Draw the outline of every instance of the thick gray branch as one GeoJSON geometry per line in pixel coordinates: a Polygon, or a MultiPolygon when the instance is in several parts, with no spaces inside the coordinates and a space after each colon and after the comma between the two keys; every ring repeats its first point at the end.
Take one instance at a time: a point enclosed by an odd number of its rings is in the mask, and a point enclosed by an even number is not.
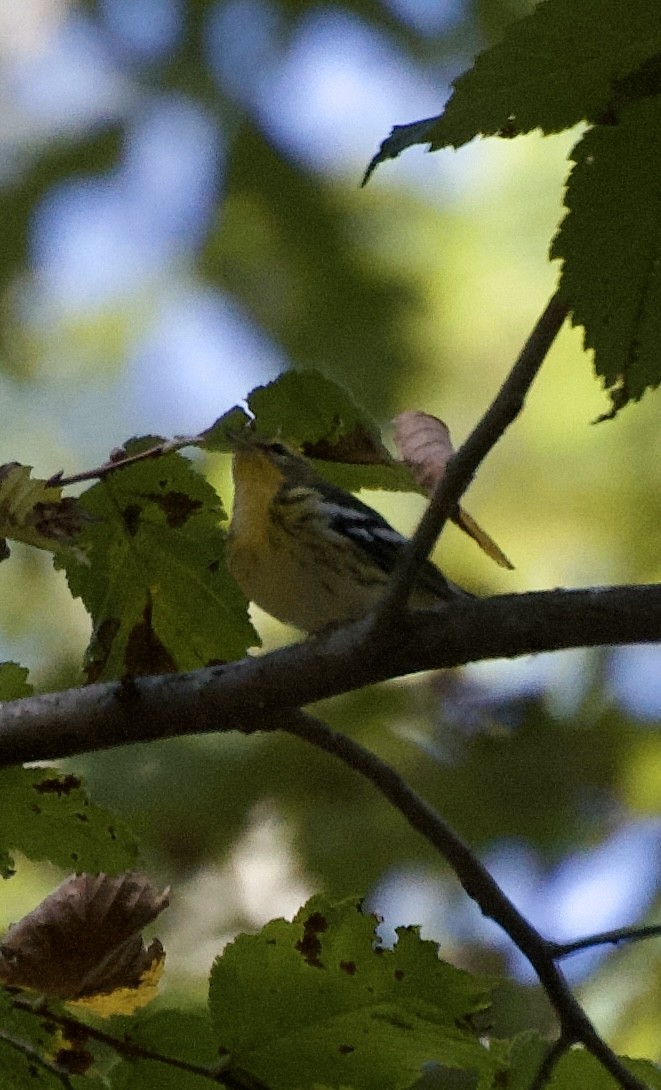
{"type": "Polygon", "coordinates": [[[455,667],[470,662],[569,648],[661,641],[661,585],[544,592],[461,601],[440,609],[403,616],[392,627],[374,626],[369,618],[321,637],[261,656],[185,674],[143,678],[125,683],[108,683],[11,702],[0,706],[0,767],[175,736],[237,729],[246,732],[277,729],[279,713],[390,678],[425,670],[455,667]]]}

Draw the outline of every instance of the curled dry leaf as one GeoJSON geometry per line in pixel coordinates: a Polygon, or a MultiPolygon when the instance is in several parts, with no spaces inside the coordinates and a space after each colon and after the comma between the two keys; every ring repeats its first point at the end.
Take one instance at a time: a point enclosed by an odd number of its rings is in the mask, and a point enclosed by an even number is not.
{"type": "Polygon", "coordinates": [[[79,1000],[124,989],[138,989],[143,981],[165,957],[161,945],[156,939],[146,948],[140,931],[168,905],[168,889],[159,893],[146,877],[131,871],[118,876],[84,874],[68,879],[19,922],[11,926],[0,947],[0,979],[7,985],[34,989],[44,995],[65,1000],[79,1000]]]}
{"type": "MultiPolygon", "coordinates": [[[[401,458],[409,468],[416,481],[428,495],[432,494],[444,475],[448,463],[454,453],[449,430],[444,422],[429,414],[417,411],[408,411],[398,415],[394,421],[394,440],[401,458]]],[[[513,565],[495,542],[462,507],[458,506],[451,516],[452,520],[478,544],[480,548],[500,566],[512,570],[513,565]]]]}
{"type": "Polygon", "coordinates": [[[432,415],[417,411],[408,411],[400,414],[394,419],[394,441],[401,458],[410,469],[416,481],[429,496],[434,491],[443,476],[448,462],[454,453],[449,431],[445,423],[432,415]]]}

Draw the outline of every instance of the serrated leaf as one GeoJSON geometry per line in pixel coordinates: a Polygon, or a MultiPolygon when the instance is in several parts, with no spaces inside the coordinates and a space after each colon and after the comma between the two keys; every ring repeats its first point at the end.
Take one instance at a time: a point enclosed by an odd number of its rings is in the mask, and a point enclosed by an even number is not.
{"type": "Polygon", "coordinates": [[[378,441],[380,437],[378,426],[365,410],[360,407],[346,388],[329,379],[316,369],[286,371],[271,383],[253,389],[246,400],[255,418],[255,432],[258,437],[268,439],[280,436],[299,445],[324,439],[331,443],[336,442],[360,425],[378,441]]]}
{"type": "Polygon", "coordinates": [[[364,488],[415,492],[416,486],[407,468],[393,461],[382,443],[378,426],[368,412],[358,405],[345,387],[327,378],[317,370],[288,371],[269,384],[255,388],[248,396],[247,401],[254,418],[253,431],[256,436],[265,440],[280,438],[298,448],[313,460],[318,471],[333,484],[354,491],[364,488]]]}
{"type": "Polygon", "coordinates": [[[545,133],[559,132],[584,120],[596,120],[619,109],[622,103],[651,92],[650,67],[661,50],[661,25],[655,0],[634,0],[626,5],[617,0],[544,0],[527,16],[510,24],[501,42],[477,56],[473,66],[455,81],[450,99],[441,115],[395,127],[367,168],[365,182],[380,162],[397,156],[408,146],[429,142],[431,151],[450,145],[458,147],[480,134],[510,137],[539,128],[545,133]]]}
{"type": "MultiPolygon", "coordinates": [[[[94,519],[81,536],[79,546],[86,551],[86,561],[71,553],[61,558],[73,595],[81,597],[93,619],[94,631],[87,659],[89,680],[103,680],[130,675],[194,669],[213,662],[236,658],[259,641],[247,618],[246,603],[224,565],[225,536],[218,523],[225,516],[215,491],[180,454],[172,453],[156,460],[136,463],[111,473],[81,496],[81,503],[94,519]]],[[[129,443],[127,453],[134,453],[154,438],[129,443]]]]}
{"type": "Polygon", "coordinates": [[[614,413],[630,400],[638,400],[647,388],[658,386],[661,381],[661,192],[658,182],[661,159],[661,97],[627,107],[617,125],[596,127],[585,134],[571,155],[576,164],[569,178],[566,201],[569,211],[552,246],[551,255],[564,259],[559,291],[572,309],[574,324],[584,325],[584,345],[595,350],[595,369],[611,392],[614,413]]]}
{"type": "Polygon", "coordinates": [[[2,872],[6,878],[14,871],[12,853],[18,851],[33,860],[47,860],[66,869],[115,872],[123,870],[135,864],[138,852],[134,837],[121,821],[109,812],[90,802],[77,776],[53,769],[16,767],[0,771],[0,833],[5,860],[2,872]]]}
{"type": "Polygon", "coordinates": [[[359,1090],[380,1090],[408,1086],[427,1060],[482,1073],[492,1069],[492,1060],[471,1027],[471,1017],[488,1006],[485,983],[439,960],[436,944],[422,941],[416,928],[398,929],[398,943],[392,951],[376,947],[375,919],[362,913],[353,900],[334,905],[316,896],[299,912],[294,921],[272,920],[259,935],[241,936],[228,947],[212,968],[209,1002],[221,1054],[229,1055],[231,1069],[236,1066],[267,1082],[275,1090],[310,1090],[322,1081],[329,1086],[351,1086],[359,1090]]]}

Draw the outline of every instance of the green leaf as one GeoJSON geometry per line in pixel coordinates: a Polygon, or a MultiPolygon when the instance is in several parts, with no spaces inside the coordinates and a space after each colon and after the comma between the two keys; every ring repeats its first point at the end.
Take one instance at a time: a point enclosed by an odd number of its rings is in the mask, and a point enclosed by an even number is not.
{"type": "Polygon", "coordinates": [[[134,837],[121,821],[108,811],[90,802],[77,776],[54,769],[16,767],[0,771],[0,871],[5,879],[13,873],[13,852],[19,851],[32,860],[47,860],[68,870],[115,873],[136,865],[138,851],[134,837]]]}
{"type": "Polygon", "coordinates": [[[376,441],[380,440],[378,425],[365,410],[360,407],[346,388],[326,377],[316,369],[287,371],[269,384],[254,388],[246,399],[255,419],[255,433],[263,439],[282,437],[298,444],[324,439],[331,443],[350,433],[359,425],[376,441]]]}
{"type": "Polygon", "coordinates": [[[529,1090],[550,1047],[550,1042],[542,1039],[536,1031],[527,1031],[512,1038],[502,1039],[491,1039],[489,1043],[490,1052],[497,1065],[496,1075],[492,1083],[487,1083],[484,1087],[479,1083],[477,1090],[492,1090],[496,1087],[505,1087],[509,1090],[529,1090]]]}
{"type": "MultiPolygon", "coordinates": [[[[583,1090],[619,1090],[620,1084],[592,1055],[582,1050],[570,1050],[560,1060],[547,1084],[548,1090],[575,1090],[579,1087],[583,1090]]],[[[631,1060],[625,1057],[620,1057],[624,1063],[639,1080],[651,1090],[661,1090],[661,1072],[657,1066],[645,1060],[631,1060]]]]}
{"type": "Polygon", "coordinates": [[[198,445],[208,450],[216,452],[227,452],[232,450],[232,434],[239,432],[249,423],[249,418],[242,408],[235,406],[217,420],[200,435],[198,445]]]}
{"type": "Polygon", "coordinates": [[[540,128],[546,133],[561,131],[585,119],[596,120],[609,106],[617,90],[616,82],[632,73],[661,50],[661,28],[657,4],[648,0],[633,0],[625,5],[619,0],[547,0],[536,7],[530,15],[509,25],[501,43],[477,57],[474,66],[456,81],[452,96],[430,136],[433,148],[452,144],[458,147],[479,133],[512,135],[540,128]]]}
{"type": "MultiPolygon", "coordinates": [[[[71,552],[61,559],[73,594],[82,598],[92,617],[95,627],[87,658],[89,679],[102,680],[130,675],[192,669],[241,656],[249,646],[260,642],[247,618],[246,603],[224,565],[225,536],[218,523],[225,516],[216,493],[179,453],[130,465],[109,475],[81,496],[81,504],[93,519],[81,536],[78,547],[87,553],[83,560],[71,552]]],[[[127,453],[134,453],[156,441],[152,438],[129,443],[127,453]]]]}
{"type": "Polygon", "coordinates": [[[256,936],[239,936],[213,965],[210,984],[210,1008],[221,1054],[229,1055],[231,1069],[238,1067],[265,1081],[274,1090],[305,1090],[323,1082],[329,1086],[350,1086],[360,1090],[383,1090],[408,1086],[427,1060],[486,1074],[494,1064],[472,1028],[472,1017],[487,1007],[486,983],[439,960],[436,944],[421,941],[417,928],[399,928],[396,948],[387,951],[376,945],[375,919],[362,913],[354,900],[333,905],[322,897],[314,897],[291,922],[273,920],[256,936]]]}
{"type": "Polygon", "coordinates": [[[617,125],[597,127],[585,134],[572,153],[575,165],[569,180],[566,201],[569,211],[552,246],[552,256],[563,258],[560,292],[572,308],[574,324],[584,325],[584,345],[595,350],[595,369],[611,392],[614,413],[630,400],[638,400],[648,387],[657,387],[661,381],[661,191],[658,183],[661,140],[661,97],[627,107],[617,125]]]}
{"type": "Polygon", "coordinates": [[[33,686],[26,681],[29,673],[27,668],[22,667],[14,662],[5,662],[0,664],[0,701],[9,701],[26,697],[32,695],[33,686]]]}
{"type": "Polygon", "coordinates": [[[539,128],[546,134],[569,128],[583,120],[596,121],[617,112],[625,102],[660,91],[657,56],[661,51],[661,27],[656,0],[634,0],[624,5],[620,0],[544,0],[526,17],[510,24],[501,42],[477,56],[473,66],[455,81],[451,96],[441,116],[394,127],[369,165],[363,181],[367,181],[377,165],[387,159],[396,158],[407,146],[429,142],[431,151],[450,145],[458,147],[480,134],[510,137],[539,128]]]}
{"type": "Polygon", "coordinates": [[[314,461],[316,469],[331,483],[353,491],[363,488],[402,491],[419,491],[406,466],[393,461],[382,443],[378,425],[368,412],[358,405],[348,390],[314,369],[286,372],[269,384],[253,389],[246,400],[253,415],[255,435],[264,439],[281,438],[299,448],[314,461]]]}
{"type": "MultiPolygon", "coordinates": [[[[115,1020],[126,1027],[121,1037],[129,1044],[144,1048],[164,1056],[214,1070],[218,1068],[218,1056],[208,1016],[183,1010],[154,1012],[129,1019],[115,1020]]],[[[131,1057],[112,1068],[112,1090],[141,1090],[152,1086],[161,1090],[203,1090],[211,1085],[209,1078],[162,1063],[131,1057]]]]}
{"type": "Polygon", "coordinates": [[[62,1081],[35,1060],[28,1052],[31,1048],[37,1056],[42,1056],[53,1062],[53,1026],[48,1027],[45,1019],[16,1008],[9,993],[0,985],[0,1030],[9,1037],[13,1045],[0,1037],[0,1066],[3,1090],[25,1090],[29,1087],[35,1090],[62,1090],[62,1081]],[[26,1052],[21,1052],[16,1046],[16,1042],[26,1046],[26,1052]]]}

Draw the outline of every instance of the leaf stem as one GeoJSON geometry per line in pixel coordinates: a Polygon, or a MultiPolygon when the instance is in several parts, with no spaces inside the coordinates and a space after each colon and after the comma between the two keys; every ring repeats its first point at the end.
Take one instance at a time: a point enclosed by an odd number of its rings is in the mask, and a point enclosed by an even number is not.
{"type": "MultiPolygon", "coordinates": [[[[121,1040],[106,1032],[68,1015],[59,1014],[42,1005],[36,1007],[28,1001],[16,998],[13,1005],[29,1014],[45,1018],[80,1037],[81,1034],[108,1047],[124,1058],[142,1060],[157,1063],[206,1078],[212,1082],[223,1085],[230,1090],[267,1090],[261,1082],[248,1073],[220,1065],[213,1068],[166,1055],[126,1039],[121,1040]]],[[[0,1040],[6,1036],[0,1032],[0,1040]]],[[[59,1070],[53,1072],[59,1075],[59,1070]]],[[[52,1065],[48,1065],[49,1071],[52,1065]]],[[[67,1086],[71,1089],[67,1080],[67,1086]]]]}

